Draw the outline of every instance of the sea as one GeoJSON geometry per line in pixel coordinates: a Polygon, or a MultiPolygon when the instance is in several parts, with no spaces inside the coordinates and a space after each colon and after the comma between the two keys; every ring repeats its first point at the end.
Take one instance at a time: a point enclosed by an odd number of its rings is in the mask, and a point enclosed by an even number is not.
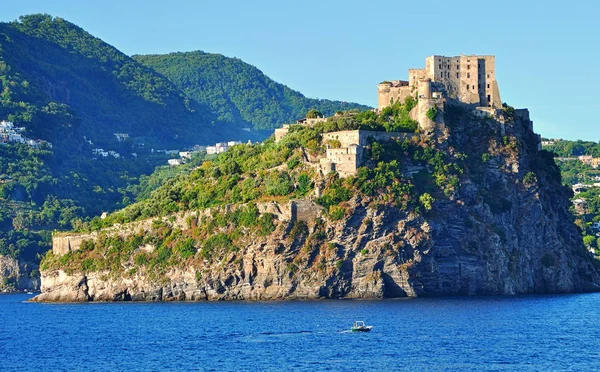
{"type": "Polygon", "coordinates": [[[134,303],[39,304],[27,302],[31,294],[0,294],[0,371],[11,371],[294,371],[299,370],[356,371],[518,370],[554,371],[563,370],[600,371],[600,294],[487,297],[426,298],[387,300],[331,300],[262,302],[134,303]],[[349,328],[356,319],[374,327],[370,333],[352,333],[349,328]]]}

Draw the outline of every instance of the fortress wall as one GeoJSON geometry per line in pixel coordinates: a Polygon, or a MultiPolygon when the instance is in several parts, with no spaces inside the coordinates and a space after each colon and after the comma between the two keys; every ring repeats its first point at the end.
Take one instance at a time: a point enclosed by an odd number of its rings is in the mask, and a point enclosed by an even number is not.
{"type": "Polygon", "coordinates": [[[280,128],[276,128],[274,133],[275,135],[275,142],[279,142],[289,131],[289,127],[284,127],[280,128]]]}
{"type": "Polygon", "coordinates": [[[296,200],[292,202],[295,207],[296,220],[303,221],[309,223],[313,223],[317,218],[321,216],[323,207],[315,203],[310,200],[296,200]]]}
{"type": "MultiPolygon", "coordinates": [[[[79,250],[83,242],[87,240],[96,241],[101,234],[116,235],[125,238],[141,232],[144,233],[152,230],[152,225],[155,220],[159,219],[177,229],[188,229],[190,223],[198,223],[201,217],[210,217],[213,212],[229,212],[245,205],[227,205],[198,211],[190,211],[178,213],[173,215],[160,218],[154,218],[123,224],[116,224],[113,226],[89,233],[67,233],[57,234],[52,237],[52,250],[54,255],[61,256],[70,252],[79,250]]],[[[290,204],[283,205],[273,202],[266,203],[256,203],[260,214],[271,213],[280,221],[288,221],[292,219],[292,213],[290,204]]]]}

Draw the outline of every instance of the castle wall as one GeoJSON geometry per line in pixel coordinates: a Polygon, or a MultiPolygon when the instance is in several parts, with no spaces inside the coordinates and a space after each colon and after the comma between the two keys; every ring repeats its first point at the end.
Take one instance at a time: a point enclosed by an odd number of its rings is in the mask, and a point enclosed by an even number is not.
{"type": "Polygon", "coordinates": [[[399,101],[403,103],[407,97],[412,96],[412,90],[408,82],[404,81],[394,81],[392,82],[386,82],[378,84],[378,108],[382,109],[395,103],[399,101]]]}
{"type": "Polygon", "coordinates": [[[288,125],[284,125],[284,127],[275,129],[274,133],[275,137],[275,141],[276,143],[280,141],[283,137],[288,134],[289,130],[289,126],[288,125]]]}
{"type": "Polygon", "coordinates": [[[331,140],[336,140],[340,141],[341,147],[349,147],[354,144],[364,147],[368,145],[369,138],[379,141],[399,140],[416,136],[414,133],[396,132],[371,131],[363,130],[349,130],[347,131],[341,131],[325,133],[323,135],[324,142],[331,140]]]}
{"type": "Polygon", "coordinates": [[[351,130],[347,131],[340,131],[327,133],[323,134],[323,142],[334,140],[340,141],[340,148],[328,148],[326,151],[326,157],[320,159],[320,169],[325,174],[331,171],[335,171],[342,177],[356,174],[357,170],[363,163],[363,154],[364,148],[368,146],[371,139],[378,141],[400,140],[417,136],[415,133],[393,132],[370,131],[360,130],[351,130]]]}
{"type": "Polygon", "coordinates": [[[410,87],[414,90],[417,86],[418,85],[418,81],[427,77],[426,70],[424,69],[409,69],[409,83],[410,87]]]}

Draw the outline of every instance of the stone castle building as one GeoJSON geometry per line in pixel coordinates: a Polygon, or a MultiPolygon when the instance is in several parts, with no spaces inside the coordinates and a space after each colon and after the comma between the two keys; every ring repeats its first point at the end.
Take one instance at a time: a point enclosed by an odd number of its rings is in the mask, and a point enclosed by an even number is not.
{"type": "Polygon", "coordinates": [[[409,81],[398,80],[381,82],[378,86],[378,108],[381,109],[399,101],[403,102],[407,96],[417,96],[419,81],[429,80],[433,83],[441,83],[444,87],[448,96],[464,103],[473,104],[477,106],[497,108],[502,107],[498,84],[495,78],[495,56],[460,55],[456,57],[434,56],[426,57],[425,68],[421,69],[409,69],[409,81]]]}
{"type": "Polygon", "coordinates": [[[373,131],[363,130],[347,130],[325,133],[323,135],[323,143],[327,146],[325,158],[319,158],[319,170],[324,174],[334,171],[338,173],[340,177],[345,177],[356,174],[359,167],[364,164],[364,151],[368,149],[372,140],[381,141],[399,140],[416,136],[414,133],[392,132],[373,131]],[[331,145],[335,143],[335,146],[331,145]]]}

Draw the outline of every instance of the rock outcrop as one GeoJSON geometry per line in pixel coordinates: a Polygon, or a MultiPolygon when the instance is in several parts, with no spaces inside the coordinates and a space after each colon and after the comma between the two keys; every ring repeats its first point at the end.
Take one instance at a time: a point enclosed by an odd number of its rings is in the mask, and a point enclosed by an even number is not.
{"type": "Polygon", "coordinates": [[[36,291],[40,289],[40,279],[37,273],[38,266],[34,264],[22,261],[20,262],[13,258],[0,255],[0,278],[2,278],[2,282],[0,282],[0,292],[27,291],[36,291]]]}
{"type": "MultiPolygon", "coordinates": [[[[216,259],[207,259],[170,267],[159,276],[129,260],[118,273],[111,271],[68,270],[58,267],[42,271],[42,293],[35,301],[144,301],[253,300],[334,298],[375,298],[417,296],[527,294],[534,293],[568,293],[600,290],[600,278],[594,262],[585,249],[579,232],[569,211],[569,191],[561,185],[559,172],[550,156],[538,150],[539,138],[532,132],[529,118],[516,116],[500,128],[494,120],[477,121],[459,108],[446,112],[447,141],[440,141],[439,147],[450,154],[460,149],[472,164],[468,166],[454,194],[436,201],[430,211],[421,213],[375,202],[372,198],[356,194],[347,204],[345,217],[336,221],[329,219],[309,200],[300,200],[301,212],[280,213],[276,216],[277,228],[266,237],[248,236],[245,245],[216,259]],[[295,234],[298,224],[305,224],[305,233],[295,234]]],[[[289,206],[272,206],[270,210],[286,210],[289,206]]]]}

